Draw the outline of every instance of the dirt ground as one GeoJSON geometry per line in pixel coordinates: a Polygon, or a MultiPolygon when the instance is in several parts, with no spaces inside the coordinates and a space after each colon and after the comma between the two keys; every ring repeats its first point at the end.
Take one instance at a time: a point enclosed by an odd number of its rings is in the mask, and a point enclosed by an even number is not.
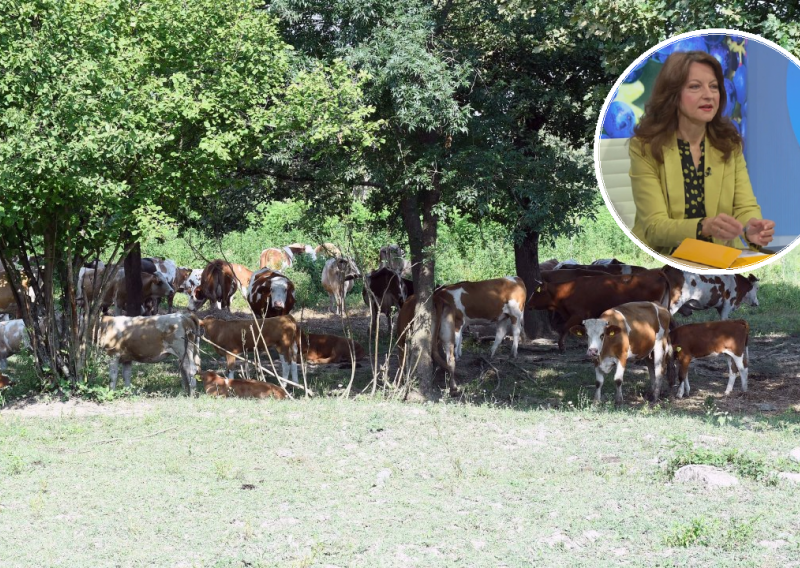
{"type": "MultiPolygon", "coordinates": [[[[523,408],[576,406],[590,403],[594,393],[594,372],[590,362],[584,358],[584,346],[573,338],[568,339],[566,354],[558,353],[555,339],[520,340],[518,359],[510,360],[510,337],[505,340],[494,359],[489,360],[489,351],[494,334],[494,326],[472,326],[465,336],[463,354],[457,364],[456,372],[464,403],[491,403],[523,408]]],[[[800,336],[758,336],[750,338],[749,392],[742,395],[738,378],[731,396],[724,396],[727,379],[727,366],[724,357],[693,361],[689,375],[692,393],[682,399],[671,397],[664,403],[675,409],[692,413],[723,412],[748,415],[753,414],[773,415],[785,412],[800,412],[800,336]]],[[[140,415],[146,413],[152,404],[146,400],[122,401],[111,406],[73,398],[63,402],[55,397],[33,397],[9,402],[0,412],[5,416],[44,417],[106,415],[140,415]]],[[[644,364],[629,363],[623,390],[626,406],[634,408],[646,405],[649,381],[644,364]]],[[[311,332],[344,335],[342,319],[326,311],[306,309],[294,315],[304,328],[311,332]]],[[[326,395],[340,395],[349,377],[350,365],[311,366],[310,375],[327,382],[326,395]]],[[[364,305],[350,308],[346,324],[356,339],[366,348],[370,318],[364,305]]],[[[369,361],[361,361],[356,371],[353,394],[369,389],[371,370],[369,361]]],[[[604,399],[613,399],[613,379],[608,376],[603,391],[604,399]]],[[[445,394],[445,375],[439,369],[436,383],[445,394]]],[[[395,376],[397,358],[392,358],[389,376],[395,376]]],[[[387,335],[386,320],[381,319],[382,334],[387,335]]]]}

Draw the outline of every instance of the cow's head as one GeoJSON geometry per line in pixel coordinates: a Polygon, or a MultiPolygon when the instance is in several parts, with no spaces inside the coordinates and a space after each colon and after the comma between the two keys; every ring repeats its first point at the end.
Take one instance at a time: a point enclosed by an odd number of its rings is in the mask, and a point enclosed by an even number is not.
{"type": "Polygon", "coordinates": [[[552,293],[547,283],[538,281],[533,281],[533,290],[527,303],[526,307],[530,309],[548,309],[552,304],[552,293]]]}
{"type": "Polygon", "coordinates": [[[289,291],[289,280],[283,276],[273,276],[270,282],[270,296],[269,301],[273,307],[280,309],[284,308],[286,304],[289,291]]]}
{"type": "Polygon", "coordinates": [[[336,266],[343,281],[353,280],[360,277],[361,275],[353,259],[346,257],[335,259],[336,266]]]}
{"type": "Polygon", "coordinates": [[[16,382],[1,373],[0,374],[0,389],[4,389],[5,388],[15,386],[16,382]]]}
{"type": "Polygon", "coordinates": [[[620,327],[609,323],[603,319],[588,319],[583,321],[583,325],[575,325],[569,331],[578,337],[585,336],[588,343],[586,356],[594,361],[598,361],[601,357],[604,346],[608,347],[609,344],[617,341],[623,332],[620,327]]]}

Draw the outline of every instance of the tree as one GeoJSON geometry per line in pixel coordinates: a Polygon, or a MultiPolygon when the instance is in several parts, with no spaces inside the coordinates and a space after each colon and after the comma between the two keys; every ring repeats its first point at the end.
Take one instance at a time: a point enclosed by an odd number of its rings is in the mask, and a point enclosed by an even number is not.
{"type": "Polygon", "coordinates": [[[0,45],[5,56],[0,64],[0,92],[4,93],[0,126],[0,175],[4,188],[0,212],[0,258],[17,286],[24,277],[34,285],[37,300],[30,306],[20,298],[27,327],[31,330],[39,376],[52,380],[85,378],[87,350],[100,306],[95,304],[79,319],[75,294],[78,269],[87,258],[103,256],[113,267],[152,225],[177,222],[184,226],[207,224],[204,206],[241,191],[254,199],[253,182],[244,172],[265,154],[290,156],[295,147],[322,154],[347,146],[345,153],[371,143],[373,127],[362,119],[370,111],[361,102],[358,78],[342,66],[328,68],[317,66],[302,74],[290,74],[291,49],[281,40],[273,18],[248,0],[223,3],[201,0],[189,6],[179,0],[132,3],[103,0],[94,2],[45,0],[0,3],[0,45]],[[297,130],[310,105],[320,102],[338,111],[324,121],[326,128],[297,130]],[[331,85],[337,98],[318,98],[321,84],[331,85]],[[10,261],[15,251],[22,261],[22,275],[10,261]]]}

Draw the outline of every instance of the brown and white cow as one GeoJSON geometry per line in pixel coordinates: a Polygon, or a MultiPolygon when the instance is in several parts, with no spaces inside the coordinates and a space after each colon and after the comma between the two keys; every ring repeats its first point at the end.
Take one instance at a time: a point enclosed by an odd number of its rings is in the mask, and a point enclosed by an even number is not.
{"type": "Polygon", "coordinates": [[[742,392],[747,392],[748,366],[749,354],[748,350],[749,326],[745,320],[739,319],[681,325],[670,332],[674,360],[677,364],[680,383],[677,395],[679,398],[690,393],[688,374],[690,363],[694,359],[712,356],[726,355],[729,379],[725,393],[727,395],[731,394],[735,382],[736,374],[731,368],[734,363],[740,376],[742,392]]]}
{"type": "Polygon", "coordinates": [[[301,243],[293,243],[284,247],[289,249],[295,258],[301,255],[306,255],[310,257],[312,261],[316,261],[317,255],[314,248],[309,245],[301,243]]]}
{"type": "Polygon", "coordinates": [[[316,255],[321,255],[327,258],[336,258],[342,256],[340,250],[337,246],[332,243],[324,243],[315,247],[314,251],[316,255]]]}
{"type": "MultiPolygon", "coordinates": [[[[464,325],[463,313],[456,309],[449,296],[434,293],[433,297],[432,330],[432,336],[434,343],[432,350],[432,357],[435,363],[449,374],[449,387],[451,396],[457,396],[459,392],[455,376],[456,362],[455,348],[458,330],[462,329],[464,325]],[[444,353],[444,358],[439,354],[440,347],[444,353]]],[[[405,347],[408,334],[412,332],[417,299],[417,295],[412,295],[406,301],[400,310],[397,321],[397,329],[400,372],[401,376],[406,365],[415,366],[414,361],[407,361],[405,347]]]]}
{"type": "Polygon", "coordinates": [[[589,265],[585,265],[577,263],[571,260],[560,263],[553,270],[572,269],[577,269],[590,270],[602,272],[609,274],[621,275],[636,274],[647,271],[647,268],[639,266],[623,264],[615,259],[605,259],[600,261],[596,261],[589,265]]]}
{"type": "Polygon", "coordinates": [[[232,379],[221,376],[211,371],[207,371],[202,374],[203,387],[207,395],[225,397],[250,398],[256,398],[261,399],[265,398],[284,399],[287,397],[287,392],[279,386],[267,382],[245,379],[232,379]]]}
{"type": "Polygon", "coordinates": [[[116,388],[119,366],[121,362],[125,388],[130,387],[132,366],[132,362],[151,363],[162,361],[171,355],[178,358],[183,388],[187,394],[194,394],[196,383],[195,376],[199,370],[200,356],[198,341],[201,334],[200,322],[196,315],[176,313],[165,315],[136,317],[116,316],[104,316],[101,320],[98,335],[98,343],[112,359],[109,365],[110,377],[110,389],[116,388]]]}
{"type": "Polygon", "coordinates": [[[615,403],[618,407],[623,403],[622,391],[623,377],[628,359],[645,360],[649,371],[654,402],[658,400],[663,379],[668,370],[669,359],[672,353],[669,333],[671,317],[667,309],[653,302],[630,302],[605,311],[598,318],[588,319],[570,328],[571,333],[579,337],[587,337],[588,341],[587,356],[594,362],[596,379],[595,401],[600,402],[604,376],[616,364],[614,379],[616,388],[615,403]]]}
{"type": "Polygon", "coordinates": [[[679,313],[688,317],[696,310],[716,309],[720,316],[720,320],[726,320],[734,310],[744,303],[755,307],[759,305],[757,296],[759,285],[759,281],[757,277],[751,274],[747,277],[740,275],[704,275],[680,270],[671,266],[665,266],[662,270],[667,276],[670,281],[672,289],[669,308],[672,314],[679,313]]]}
{"type": "Polygon", "coordinates": [[[16,319],[8,321],[0,322],[0,370],[5,370],[7,367],[7,358],[23,349],[30,347],[28,336],[25,330],[24,320],[20,319],[16,319]]]}
{"type": "Polygon", "coordinates": [[[292,267],[294,258],[292,250],[285,246],[283,249],[273,248],[268,248],[262,251],[260,258],[260,268],[270,268],[271,270],[280,271],[292,267]]]}
{"type": "Polygon", "coordinates": [[[0,390],[6,388],[15,386],[16,382],[14,381],[10,378],[0,373],[0,390]]]}
{"type": "MultiPolygon", "coordinates": [[[[148,258],[141,261],[147,260],[152,262],[156,272],[162,275],[173,288],[173,292],[166,296],[168,313],[172,313],[175,294],[180,291],[185,282],[192,272],[192,268],[178,267],[174,261],[170,259],[148,258]]],[[[157,303],[151,313],[146,313],[146,315],[154,315],[158,313],[158,306],[157,303]]]]}
{"type": "Polygon", "coordinates": [[[201,280],[203,269],[192,269],[190,273],[184,282],[176,291],[184,293],[188,296],[188,309],[191,311],[196,311],[204,304],[206,300],[197,300],[196,297],[203,295],[196,292],[201,287],[201,280]]]}
{"type": "Polygon", "coordinates": [[[650,270],[636,274],[624,275],[584,276],[567,282],[550,284],[546,282],[535,283],[535,287],[526,306],[531,309],[548,310],[555,312],[564,323],[559,339],[558,346],[561,352],[565,352],[565,337],[571,327],[580,323],[585,319],[596,318],[606,310],[625,303],[639,301],[652,301],[667,306],[669,300],[670,284],[663,272],[659,270],[650,270]]]}
{"type": "MultiPolygon", "coordinates": [[[[157,308],[158,303],[162,297],[174,296],[175,291],[165,277],[157,271],[153,273],[141,272],[143,307],[143,314],[148,315],[153,315],[152,310],[157,308]]],[[[127,291],[124,269],[119,269],[114,279],[106,290],[103,299],[103,307],[114,305],[118,316],[124,312],[127,300],[127,291]]]]}
{"type": "MultiPolygon", "coordinates": [[[[21,317],[22,314],[13,293],[10,281],[6,272],[0,273],[0,314],[7,314],[12,317],[21,317]]],[[[27,280],[23,277],[22,284],[22,289],[20,290],[21,296],[25,296],[32,297],[27,284],[27,280]]]]}
{"type": "Polygon", "coordinates": [[[322,286],[329,295],[330,303],[330,311],[335,314],[344,313],[345,300],[347,293],[351,290],[354,285],[354,279],[359,278],[361,275],[354,261],[348,257],[342,257],[328,259],[325,264],[322,273],[322,286]]]}
{"type": "Polygon", "coordinates": [[[219,309],[230,310],[231,299],[237,289],[241,289],[246,297],[252,272],[246,266],[217,259],[208,264],[201,274],[199,287],[195,287],[190,298],[189,309],[197,310],[207,301],[219,309]]]}
{"type": "Polygon", "coordinates": [[[247,300],[255,314],[259,317],[271,317],[288,315],[294,307],[296,301],[294,284],[284,275],[269,268],[265,268],[254,272],[250,280],[247,296],[247,300]]]}
{"type": "Polygon", "coordinates": [[[377,324],[380,313],[385,315],[390,326],[392,308],[400,309],[408,297],[414,294],[413,281],[401,277],[399,273],[385,265],[365,275],[362,296],[365,303],[370,309],[371,318],[370,323],[370,330],[374,333],[377,328],[377,324]]]}
{"type": "Polygon", "coordinates": [[[352,360],[358,361],[366,356],[364,349],[359,343],[340,336],[321,334],[312,334],[303,332],[301,343],[301,352],[304,360],[309,363],[316,364],[351,363],[352,360]]]}
{"type": "Polygon", "coordinates": [[[442,296],[462,315],[463,325],[456,330],[456,338],[455,353],[457,358],[461,356],[462,349],[463,327],[473,323],[483,324],[496,323],[496,333],[490,356],[493,357],[497,349],[510,328],[512,333],[513,341],[511,353],[513,357],[517,356],[519,338],[523,323],[523,314],[526,298],[526,288],[520,277],[507,277],[474,282],[465,281],[441,287],[434,294],[442,296]]]}
{"type": "Polygon", "coordinates": [[[221,319],[210,317],[204,318],[201,323],[205,333],[204,337],[210,342],[217,353],[226,357],[228,377],[232,379],[237,360],[234,355],[241,355],[248,351],[253,352],[257,346],[260,353],[273,346],[278,352],[282,367],[282,379],[287,380],[291,368],[292,380],[297,383],[297,367],[299,330],[295,320],[291,315],[277,317],[253,320],[253,318],[241,319],[221,319]]]}

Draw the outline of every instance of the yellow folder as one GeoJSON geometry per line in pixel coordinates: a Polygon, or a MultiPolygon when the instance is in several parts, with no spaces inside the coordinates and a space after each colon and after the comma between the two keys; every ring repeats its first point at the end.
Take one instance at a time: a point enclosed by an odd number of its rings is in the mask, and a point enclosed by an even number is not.
{"type": "Polygon", "coordinates": [[[756,263],[768,258],[770,254],[763,254],[740,257],[743,251],[735,248],[708,242],[687,238],[681,244],[671,255],[677,258],[717,268],[736,268],[756,263]]]}

